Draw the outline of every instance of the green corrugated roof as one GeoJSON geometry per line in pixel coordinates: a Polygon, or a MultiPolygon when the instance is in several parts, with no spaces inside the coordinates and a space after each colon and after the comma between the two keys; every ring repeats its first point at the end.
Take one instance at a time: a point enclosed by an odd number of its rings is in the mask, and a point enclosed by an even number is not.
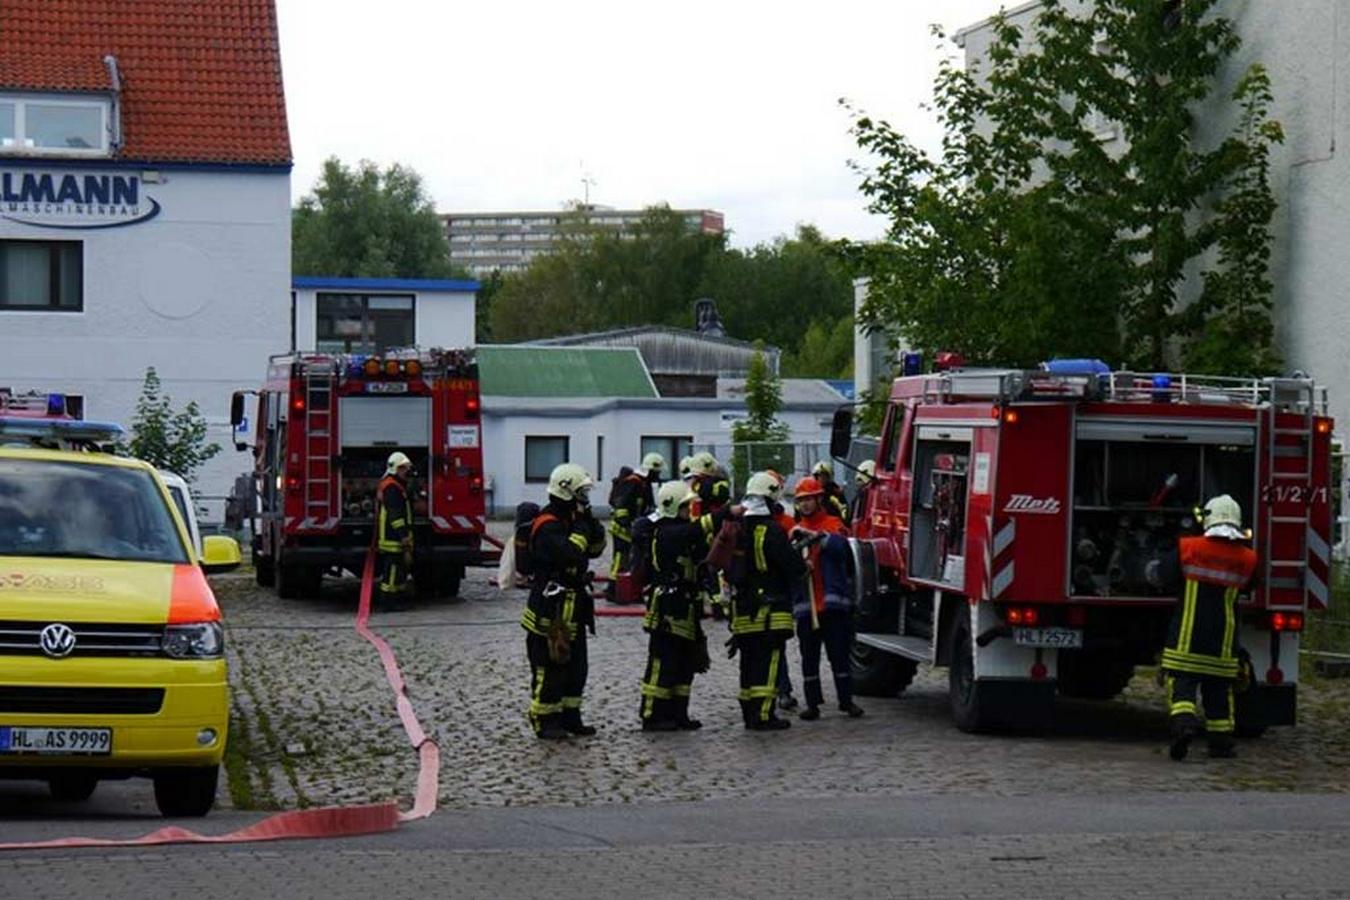
{"type": "Polygon", "coordinates": [[[497,396],[540,397],[633,397],[650,398],[658,396],[639,355],[634,348],[559,348],[532,346],[479,345],[476,350],[482,395],[497,396]]]}

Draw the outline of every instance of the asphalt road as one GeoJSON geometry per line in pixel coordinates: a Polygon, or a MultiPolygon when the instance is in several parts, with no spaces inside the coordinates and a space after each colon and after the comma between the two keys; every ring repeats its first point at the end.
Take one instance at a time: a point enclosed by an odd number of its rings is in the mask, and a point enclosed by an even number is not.
{"type": "MultiPolygon", "coordinates": [[[[1350,806],[1341,795],[1184,793],[1092,797],[1057,795],[1029,797],[831,797],[565,808],[483,809],[443,812],[393,833],[357,839],[209,847],[23,852],[0,854],[0,881],[7,895],[29,898],[154,896],[479,897],[775,896],[922,897],[1350,897],[1350,806]]],[[[86,833],[132,833],[157,824],[90,807],[78,823],[86,833]]],[[[76,823],[53,818],[38,805],[20,826],[27,837],[55,836],[76,823]]],[[[212,832],[255,820],[256,814],[227,813],[205,820],[212,832]]]]}

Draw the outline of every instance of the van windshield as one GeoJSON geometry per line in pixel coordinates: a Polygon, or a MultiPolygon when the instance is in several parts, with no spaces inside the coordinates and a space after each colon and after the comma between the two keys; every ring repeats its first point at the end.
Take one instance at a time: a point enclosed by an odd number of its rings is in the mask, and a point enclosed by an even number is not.
{"type": "Polygon", "coordinates": [[[152,475],[146,471],[109,466],[22,459],[0,459],[0,556],[87,558],[184,564],[190,562],[171,513],[152,475]]]}

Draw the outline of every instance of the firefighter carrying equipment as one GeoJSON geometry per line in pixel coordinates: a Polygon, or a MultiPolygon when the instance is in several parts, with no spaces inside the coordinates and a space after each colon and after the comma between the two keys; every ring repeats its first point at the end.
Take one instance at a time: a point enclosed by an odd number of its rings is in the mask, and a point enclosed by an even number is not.
{"type": "Polygon", "coordinates": [[[734,586],[733,612],[731,624],[733,639],[740,656],[740,702],[746,728],[757,730],[776,730],[787,727],[788,723],[775,717],[774,711],[780,667],[784,664],[784,648],[793,631],[793,618],[791,610],[792,582],[803,577],[807,570],[800,554],[791,547],[787,535],[770,513],[764,500],[747,504],[738,551],[746,555],[745,579],[734,586]]]}
{"type": "Polygon", "coordinates": [[[589,562],[604,551],[605,532],[586,506],[554,496],[533,522],[528,548],[535,579],[520,622],[526,632],[527,654],[532,669],[531,696],[528,717],[538,737],[558,740],[569,735],[593,735],[594,729],[581,723],[581,705],[588,668],[586,639],[588,630],[594,632],[594,608],[588,585],[589,562]],[[566,661],[561,661],[560,644],[564,635],[567,642],[566,661]]]}
{"type": "MultiPolygon", "coordinates": [[[[1209,535],[1201,537],[1184,537],[1179,542],[1178,560],[1183,581],[1183,599],[1174,611],[1162,657],[1162,667],[1167,676],[1168,710],[1174,736],[1169,755],[1178,760],[1185,758],[1191,739],[1201,731],[1197,692],[1203,704],[1204,730],[1209,739],[1211,757],[1234,756],[1231,737],[1234,727],[1233,685],[1239,674],[1236,605],[1238,594],[1250,581],[1257,564],[1257,553],[1238,541],[1209,535]]],[[[1233,517],[1240,524],[1240,513],[1219,504],[1216,512],[1225,519],[1212,527],[1231,529],[1233,517]]]]}
{"type": "Polygon", "coordinates": [[[571,463],[563,463],[554,468],[551,472],[547,491],[550,497],[565,501],[588,501],[588,494],[594,483],[588,472],[579,465],[571,463]]]}

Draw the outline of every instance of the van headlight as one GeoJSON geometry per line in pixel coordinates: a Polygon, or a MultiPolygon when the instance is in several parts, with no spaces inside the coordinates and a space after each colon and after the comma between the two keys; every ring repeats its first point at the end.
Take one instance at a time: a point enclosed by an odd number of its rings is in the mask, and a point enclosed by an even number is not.
{"type": "Polygon", "coordinates": [[[179,659],[196,659],[219,658],[223,653],[223,630],[217,622],[204,622],[187,624],[166,626],[162,640],[162,650],[168,656],[179,659]]]}

